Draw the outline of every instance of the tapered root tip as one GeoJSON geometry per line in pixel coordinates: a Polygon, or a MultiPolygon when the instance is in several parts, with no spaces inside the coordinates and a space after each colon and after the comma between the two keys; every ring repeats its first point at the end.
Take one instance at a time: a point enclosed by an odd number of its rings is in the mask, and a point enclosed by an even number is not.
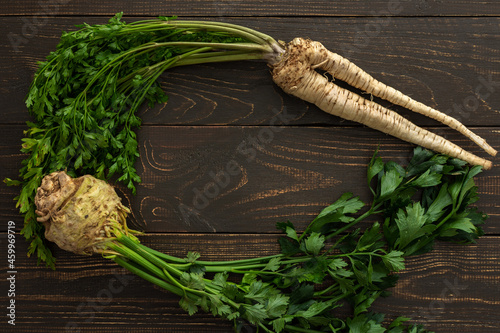
{"type": "Polygon", "coordinates": [[[475,142],[486,152],[490,155],[492,156],[496,156],[497,152],[498,151],[491,146],[483,139],[480,137],[476,135],[470,138],[475,142]]]}

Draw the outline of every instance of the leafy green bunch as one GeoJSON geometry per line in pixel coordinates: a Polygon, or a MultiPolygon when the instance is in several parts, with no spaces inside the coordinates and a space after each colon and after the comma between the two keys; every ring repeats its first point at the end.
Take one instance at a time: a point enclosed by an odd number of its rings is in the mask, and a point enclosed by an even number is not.
{"type": "Polygon", "coordinates": [[[180,306],[192,315],[200,309],[235,322],[236,331],[245,325],[252,325],[260,332],[332,332],[373,333],[426,332],[423,327],[405,324],[407,317],[386,318],[383,314],[370,312],[370,306],[380,297],[390,295],[389,288],[395,286],[406,257],[429,252],[437,239],[459,243],[471,243],[483,234],[481,225],[487,217],[470,206],[478,199],[473,178],[481,171],[480,167],[469,168],[461,161],[416,147],[409,165],[404,167],[394,162],[384,163],[376,152],[368,165],[367,178],[373,197],[371,204],[366,204],[351,193],[345,193],[335,202],[321,211],[303,232],[299,233],[291,222],[281,222],[276,225],[285,235],[278,239],[282,253],[266,257],[222,262],[200,261],[199,254],[190,252],[184,260],[155,251],[121,234],[117,236],[118,242],[109,246],[117,255],[112,257],[117,263],[149,281],[180,296],[180,306]],[[382,222],[370,222],[379,215],[382,222]],[[338,312],[352,314],[343,318],[338,312]]]}
{"type": "Polygon", "coordinates": [[[471,243],[484,234],[481,227],[487,216],[472,206],[478,199],[474,178],[483,170],[480,166],[468,167],[464,161],[439,154],[417,147],[414,151],[413,157],[406,168],[392,162],[383,164],[380,158],[375,158],[370,162],[368,170],[368,182],[376,182],[377,190],[370,189],[374,195],[373,206],[383,208],[385,217],[383,228],[385,237],[391,249],[403,251],[406,256],[420,254],[430,251],[435,240],[439,239],[459,243],[471,243]]]}
{"type": "Polygon", "coordinates": [[[89,174],[101,179],[108,179],[114,175],[135,194],[135,186],[140,180],[134,165],[139,154],[135,130],[140,126],[141,120],[136,113],[146,101],[151,106],[157,103],[165,103],[167,99],[158,79],[165,70],[173,67],[201,63],[261,58],[272,50],[269,44],[274,42],[272,38],[250,29],[217,22],[177,21],[173,18],[161,17],[157,19],[133,22],[128,24],[121,20],[121,12],[103,25],[81,25],[79,30],[63,33],[55,51],[50,53],[44,62],[40,62],[26,99],[26,104],[35,121],[29,121],[21,151],[28,155],[20,171],[20,180],[5,179],[8,185],[23,185],[20,194],[17,198],[17,206],[25,217],[22,233],[31,243],[29,253],[37,252],[39,259],[54,267],[54,259],[43,243],[43,227],[37,223],[34,205],[34,197],[43,177],[51,172],[64,170],[71,176],[89,174]]]}

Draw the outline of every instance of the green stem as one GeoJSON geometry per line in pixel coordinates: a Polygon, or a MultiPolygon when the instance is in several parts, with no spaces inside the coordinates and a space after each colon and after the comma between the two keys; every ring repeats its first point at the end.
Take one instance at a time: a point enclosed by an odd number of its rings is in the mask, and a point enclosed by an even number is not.
{"type": "Polygon", "coordinates": [[[311,329],[307,329],[298,327],[291,325],[285,325],[285,331],[293,332],[310,333],[324,333],[324,331],[319,331],[311,329]]]}
{"type": "Polygon", "coordinates": [[[344,253],[335,255],[335,257],[347,257],[351,258],[351,256],[359,256],[361,255],[382,257],[384,256],[383,254],[379,254],[375,252],[358,252],[354,251],[350,253],[344,253]]]}
{"type": "Polygon", "coordinates": [[[458,207],[454,207],[449,214],[440,221],[436,226],[436,231],[439,228],[448,220],[455,214],[458,207]]]}
{"type": "Polygon", "coordinates": [[[179,27],[200,28],[209,31],[214,31],[227,32],[260,44],[266,44],[276,41],[270,36],[255,30],[245,27],[233,24],[220,22],[200,21],[163,21],[162,24],[174,25],[175,27],[179,27]]]}
{"type": "MultiPolygon", "coordinates": [[[[236,29],[242,31],[249,33],[259,38],[268,43],[276,43],[275,39],[272,37],[257,30],[252,29],[244,26],[228,23],[220,22],[204,22],[205,24],[214,25],[225,27],[231,27],[236,29]]],[[[200,22],[198,21],[191,21],[192,22],[200,22]]],[[[183,21],[185,23],[190,21],[183,21]]]]}
{"type": "Polygon", "coordinates": [[[314,297],[319,297],[323,295],[332,291],[334,291],[340,289],[340,286],[337,284],[333,284],[328,287],[322,290],[318,291],[317,290],[314,294],[314,297]]]}
{"type": "Polygon", "coordinates": [[[178,47],[182,47],[203,48],[207,47],[213,49],[220,49],[241,50],[255,52],[264,52],[264,53],[273,51],[269,46],[251,43],[226,43],[204,42],[192,42],[176,41],[174,42],[166,42],[154,43],[155,48],[156,47],[173,46],[178,47]]]}
{"type": "MultiPolygon", "coordinates": [[[[254,258],[237,260],[227,261],[205,261],[197,260],[196,263],[205,266],[225,266],[229,265],[231,266],[245,264],[259,263],[263,262],[267,262],[272,259],[277,258],[283,257],[282,253],[276,255],[254,258]]],[[[166,254],[150,248],[144,245],[139,243],[137,247],[167,261],[174,263],[182,264],[186,264],[186,261],[187,260],[172,256],[166,254]]],[[[128,236],[123,235],[124,238],[128,236]]]]}
{"type": "MultiPolygon", "coordinates": [[[[185,264],[187,260],[176,257],[168,255],[158,251],[152,249],[140,243],[135,245],[139,248],[144,251],[148,252],[164,260],[168,260],[170,262],[174,263],[185,264]]],[[[123,235],[123,239],[127,238],[127,236],[123,235]]],[[[120,240],[121,242],[121,237],[120,240]]]]}
{"type": "Polygon", "coordinates": [[[259,43],[275,41],[271,36],[250,28],[234,24],[214,21],[188,21],[172,19],[167,21],[163,20],[154,19],[152,20],[143,20],[130,23],[122,29],[127,32],[132,31],[138,28],[141,31],[149,28],[153,28],[156,30],[173,29],[185,26],[190,29],[198,29],[230,33],[259,43]]]}
{"type": "Polygon", "coordinates": [[[180,66],[191,65],[208,63],[229,62],[237,61],[256,60],[260,60],[265,58],[266,53],[242,53],[240,54],[232,54],[216,56],[198,57],[190,57],[179,61],[172,67],[178,67],[180,66]]]}
{"type": "Polygon", "coordinates": [[[125,246],[115,243],[110,243],[108,246],[110,249],[116,252],[138,264],[143,267],[147,270],[155,275],[159,278],[164,279],[165,275],[163,271],[155,265],[153,264],[136,252],[125,246]]]}
{"type": "Polygon", "coordinates": [[[374,206],[373,206],[367,211],[363,214],[351,222],[342,227],[334,232],[325,237],[327,238],[325,239],[329,239],[338,235],[347,230],[366,218],[373,214],[383,212],[381,211],[376,211],[382,204],[380,203],[374,206]]]}
{"type": "MultiPolygon", "coordinates": [[[[154,269],[149,266],[149,270],[154,272],[158,276],[169,281],[174,285],[172,286],[179,288],[182,292],[181,296],[187,296],[189,292],[194,295],[203,295],[209,292],[215,294],[215,291],[209,286],[205,286],[206,291],[193,289],[185,286],[170,273],[172,273],[180,277],[183,272],[150,253],[146,250],[140,248],[137,243],[128,237],[118,232],[117,233],[117,240],[131,252],[122,249],[120,250],[111,246],[111,248],[118,252],[123,253],[132,258],[136,257],[131,253],[136,253],[138,257],[142,257],[147,261],[161,269],[164,275],[159,275],[158,270],[154,269]]],[[[232,301],[228,302],[233,306],[238,307],[238,305],[232,301]]],[[[211,281],[209,280],[208,284],[211,285],[211,281]]]]}
{"type": "Polygon", "coordinates": [[[206,272],[216,273],[229,272],[242,274],[249,273],[254,273],[260,275],[279,275],[281,276],[282,274],[275,272],[270,271],[254,270],[252,269],[256,269],[264,267],[266,265],[250,265],[246,266],[238,266],[234,267],[230,266],[209,266],[204,268],[206,268],[206,272]]]}
{"type": "Polygon", "coordinates": [[[115,232],[117,237],[117,241],[121,243],[131,251],[144,258],[154,265],[160,269],[165,269],[170,270],[169,264],[159,258],[148,252],[143,250],[138,246],[139,244],[135,241],[121,233],[115,232]]]}
{"type": "Polygon", "coordinates": [[[131,264],[121,257],[117,255],[113,260],[119,265],[125,268],[134,274],[156,285],[181,297],[185,295],[184,291],[177,287],[171,285],[163,280],[156,277],[131,264]]]}
{"type": "Polygon", "coordinates": [[[284,256],[282,254],[278,254],[276,255],[268,256],[253,258],[236,260],[224,261],[195,261],[198,263],[202,265],[209,266],[215,266],[236,265],[246,264],[259,263],[266,263],[275,258],[280,258],[284,256]]]}
{"type": "Polygon", "coordinates": [[[202,290],[198,290],[194,289],[184,286],[181,282],[171,275],[167,269],[163,269],[164,272],[168,279],[176,286],[180,288],[184,291],[184,292],[186,296],[188,292],[190,292],[194,294],[202,295],[207,294],[202,290]]]}

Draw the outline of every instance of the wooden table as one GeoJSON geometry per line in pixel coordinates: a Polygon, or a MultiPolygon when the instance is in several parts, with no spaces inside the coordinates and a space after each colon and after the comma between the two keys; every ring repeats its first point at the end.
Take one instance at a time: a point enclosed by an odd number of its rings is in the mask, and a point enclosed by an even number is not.
{"type": "MultiPolygon", "coordinates": [[[[180,257],[188,251],[200,251],[205,259],[234,259],[277,253],[275,222],[289,219],[302,228],[323,208],[345,191],[353,191],[368,203],[370,198],[365,182],[366,165],[379,144],[382,157],[404,163],[410,156],[413,146],[367,128],[328,115],[313,106],[284,94],[272,81],[264,62],[250,62],[186,67],[169,71],[161,79],[170,98],[169,103],[140,111],[144,123],[138,134],[141,156],[137,166],[143,181],[134,197],[118,185],[125,202],[133,208],[133,222],[147,232],[141,239],[144,244],[180,257]],[[233,163],[243,171],[217,183],[212,178],[233,163]],[[241,145],[253,151],[244,154],[241,145]]],[[[26,120],[30,119],[23,101],[36,67],[56,45],[61,32],[81,23],[105,23],[115,12],[124,11],[126,22],[165,14],[223,21],[250,26],[287,42],[298,35],[320,41],[328,48],[346,56],[379,79],[459,119],[499,149],[500,145],[500,4],[497,0],[475,1],[300,1],[147,1],[53,1],[0,1],[1,39],[1,157],[0,178],[17,176],[23,156],[19,151],[26,120]]],[[[36,264],[35,258],[26,258],[27,244],[18,233],[16,237],[15,286],[16,326],[7,325],[7,279],[6,236],[8,221],[13,221],[18,232],[24,221],[12,202],[19,189],[2,186],[0,190],[1,314],[0,332],[231,332],[231,325],[204,313],[190,317],[178,307],[178,298],[130,275],[107,260],[97,257],[80,257],[52,248],[58,260],[56,272],[36,264]]],[[[466,246],[438,243],[433,253],[409,259],[392,297],[378,300],[372,308],[392,318],[403,314],[437,332],[500,332],[500,170],[497,166],[477,177],[480,199],[476,206],[490,216],[485,226],[485,235],[474,245],[466,246]]],[[[394,108],[404,116],[478,154],[486,155],[465,138],[433,121],[400,108],[394,108]]]]}

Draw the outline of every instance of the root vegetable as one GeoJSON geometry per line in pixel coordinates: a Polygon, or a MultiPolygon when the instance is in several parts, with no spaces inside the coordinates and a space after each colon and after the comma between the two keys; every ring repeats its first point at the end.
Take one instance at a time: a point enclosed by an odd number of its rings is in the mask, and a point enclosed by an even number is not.
{"type": "Polygon", "coordinates": [[[36,212],[39,216],[37,220],[45,225],[45,238],[57,244],[60,248],[73,253],[89,255],[103,251],[106,247],[106,243],[111,236],[112,230],[118,228],[127,232],[126,219],[129,209],[122,204],[121,200],[112,187],[106,182],[87,175],[74,179],[62,171],[52,173],[44,177],[35,197],[36,212]]]}
{"type": "MultiPolygon", "coordinates": [[[[356,88],[392,103],[429,117],[438,121],[458,131],[470,139],[491,155],[495,156],[497,151],[493,148],[483,139],[469,130],[462,124],[458,120],[428,106],[416,101],[399,91],[377,80],[347,59],[326,49],[321,43],[301,38],[297,38],[287,45],[287,53],[286,57],[295,57],[304,59],[305,64],[309,64],[311,70],[321,69],[331,74],[333,78],[343,81],[356,88]]],[[[279,73],[290,70],[290,65],[283,63],[279,63],[280,68],[275,68],[275,81],[280,79],[279,73]]],[[[357,95],[358,104],[363,104],[367,101],[357,95]]],[[[376,107],[372,103],[369,108],[376,107]]],[[[399,131],[405,131],[403,126],[399,131]]],[[[305,71],[309,70],[306,65],[305,71]]],[[[335,113],[324,110],[330,113],[335,114],[335,113]]],[[[341,112],[340,117],[344,117],[341,112]]],[[[295,95],[293,91],[289,92],[295,95]]]]}
{"type": "Polygon", "coordinates": [[[286,92],[314,104],[324,111],[342,118],[360,123],[408,142],[454,157],[464,160],[473,165],[480,165],[487,169],[491,168],[491,162],[468,152],[444,138],[417,126],[395,112],[362,97],[344,88],[338,86],[316,71],[318,68],[327,71],[336,79],[342,80],[363,91],[437,120],[464,134],[491,155],[496,155],[496,151],[481,138],[472,132],[455,119],[414,100],[398,91],[376,80],[358,67],[346,59],[329,51],[320,43],[300,38],[296,38],[288,44],[282,60],[272,64],[272,74],[274,82],[286,92]]]}

